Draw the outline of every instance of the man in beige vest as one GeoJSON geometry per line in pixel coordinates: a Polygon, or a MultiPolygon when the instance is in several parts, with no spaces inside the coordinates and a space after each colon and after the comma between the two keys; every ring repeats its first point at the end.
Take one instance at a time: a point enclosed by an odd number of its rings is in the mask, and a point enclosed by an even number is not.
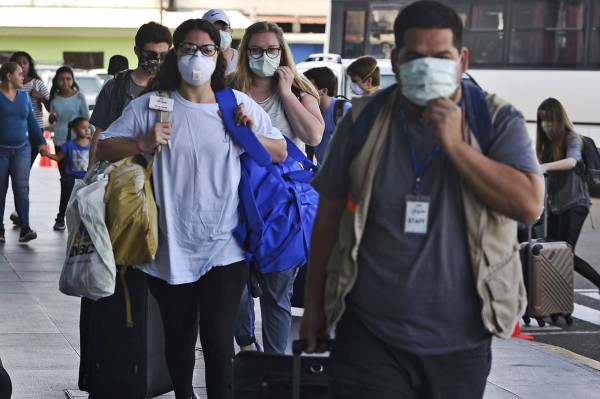
{"type": "Polygon", "coordinates": [[[455,10],[437,1],[421,0],[403,8],[394,25],[396,47],[391,58],[397,65],[399,84],[353,104],[351,115],[340,120],[328,159],[313,183],[322,195],[313,232],[305,298],[305,310],[300,335],[308,340],[308,352],[318,352],[316,338],[325,337],[335,328],[336,338],[331,354],[331,387],[334,398],[482,398],[491,365],[491,334],[508,338],[526,304],[516,237],[516,221],[531,222],[539,216],[543,201],[543,182],[522,115],[513,107],[495,96],[478,91],[484,110],[489,110],[491,122],[482,133],[468,123],[469,109],[464,96],[473,86],[461,86],[461,77],[468,67],[468,49],[462,46],[462,22],[455,10]]]}

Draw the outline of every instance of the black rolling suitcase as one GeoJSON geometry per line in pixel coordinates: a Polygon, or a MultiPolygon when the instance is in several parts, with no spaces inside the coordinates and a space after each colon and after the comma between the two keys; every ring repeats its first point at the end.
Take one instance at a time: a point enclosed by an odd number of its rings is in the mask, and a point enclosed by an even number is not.
{"type": "Polygon", "coordinates": [[[90,393],[90,399],[143,399],[155,397],[170,392],[173,388],[166,364],[164,352],[164,333],[158,304],[149,291],[146,274],[129,267],[125,274],[125,278],[131,301],[131,326],[127,325],[125,293],[122,282],[118,277],[114,295],[97,301],[83,300],[82,305],[80,325],[81,343],[81,357],[79,381],[79,389],[90,393]]]}
{"type": "MultiPolygon", "coordinates": [[[[294,354],[293,356],[250,351],[238,353],[232,360],[233,368],[232,387],[234,399],[330,399],[329,382],[329,358],[321,356],[300,356],[307,344],[304,340],[295,340],[292,345],[294,354]]],[[[319,345],[331,346],[332,340],[320,340],[319,345]]]]}
{"type": "Polygon", "coordinates": [[[523,268],[524,281],[526,287],[528,303],[523,319],[528,326],[531,318],[535,318],[541,328],[545,325],[545,317],[550,317],[554,323],[560,316],[564,317],[567,324],[571,325],[573,322],[572,315],[574,307],[574,255],[571,246],[565,242],[551,241],[547,239],[547,210],[543,212],[541,230],[544,238],[531,240],[531,228],[529,232],[529,241],[521,244],[520,256],[523,268]]]}
{"type": "Polygon", "coordinates": [[[0,399],[10,399],[12,395],[12,383],[9,375],[3,366],[0,359],[0,399]]]}

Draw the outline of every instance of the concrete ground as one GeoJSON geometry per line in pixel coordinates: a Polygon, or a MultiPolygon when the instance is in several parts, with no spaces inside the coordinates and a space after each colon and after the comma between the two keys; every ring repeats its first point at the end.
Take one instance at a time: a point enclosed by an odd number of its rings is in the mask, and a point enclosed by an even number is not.
{"type": "MultiPolygon", "coordinates": [[[[77,382],[79,359],[79,299],[63,295],[58,290],[58,281],[66,250],[66,231],[58,232],[52,230],[58,206],[59,186],[57,169],[33,168],[31,182],[31,226],[38,232],[38,238],[26,244],[18,244],[18,230],[11,227],[8,216],[13,209],[12,194],[9,190],[4,218],[7,228],[5,244],[0,244],[0,357],[12,379],[14,399],[56,399],[70,397],[87,397],[86,393],[77,391],[77,382]]],[[[553,399],[576,398],[587,399],[600,397],[600,363],[557,348],[518,339],[502,340],[495,339],[493,343],[493,364],[485,395],[485,399],[542,398],[553,399]]],[[[205,397],[202,355],[199,351],[194,384],[200,397],[205,397]]],[[[296,332],[299,318],[295,318],[294,327],[296,332]]],[[[597,242],[588,244],[597,246],[597,242]]]]}

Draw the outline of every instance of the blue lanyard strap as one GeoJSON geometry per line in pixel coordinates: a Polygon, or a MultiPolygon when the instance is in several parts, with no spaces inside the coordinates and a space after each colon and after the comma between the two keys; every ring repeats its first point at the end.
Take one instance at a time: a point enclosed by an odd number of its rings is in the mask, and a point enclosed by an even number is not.
{"type": "Polygon", "coordinates": [[[400,116],[402,121],[403,131],[406,137],[410,151],[415,179],[413,189],[415,193],[420,193],[421,189],[421,176],[432,161],[437,156],[441,150],[440,144],[436,144],[422,166],[418,162],[416,151],[411,140],[408,122],[406,116],[404,105],[404,100],[401,96],[400,101],[400,116]]]}

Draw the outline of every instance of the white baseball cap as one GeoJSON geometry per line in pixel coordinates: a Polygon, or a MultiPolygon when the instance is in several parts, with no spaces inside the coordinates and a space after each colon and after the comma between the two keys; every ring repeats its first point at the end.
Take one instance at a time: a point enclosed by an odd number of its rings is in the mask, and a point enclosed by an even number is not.
{"type": "Polygon", "coordinates": [[[211,9],[204,14],[202,18],[214,24],[215,22],[220,21],[225,22],[229,27],[230,23],[230,22],[228,17],[223,10],[217,9],[211,9]]]}

